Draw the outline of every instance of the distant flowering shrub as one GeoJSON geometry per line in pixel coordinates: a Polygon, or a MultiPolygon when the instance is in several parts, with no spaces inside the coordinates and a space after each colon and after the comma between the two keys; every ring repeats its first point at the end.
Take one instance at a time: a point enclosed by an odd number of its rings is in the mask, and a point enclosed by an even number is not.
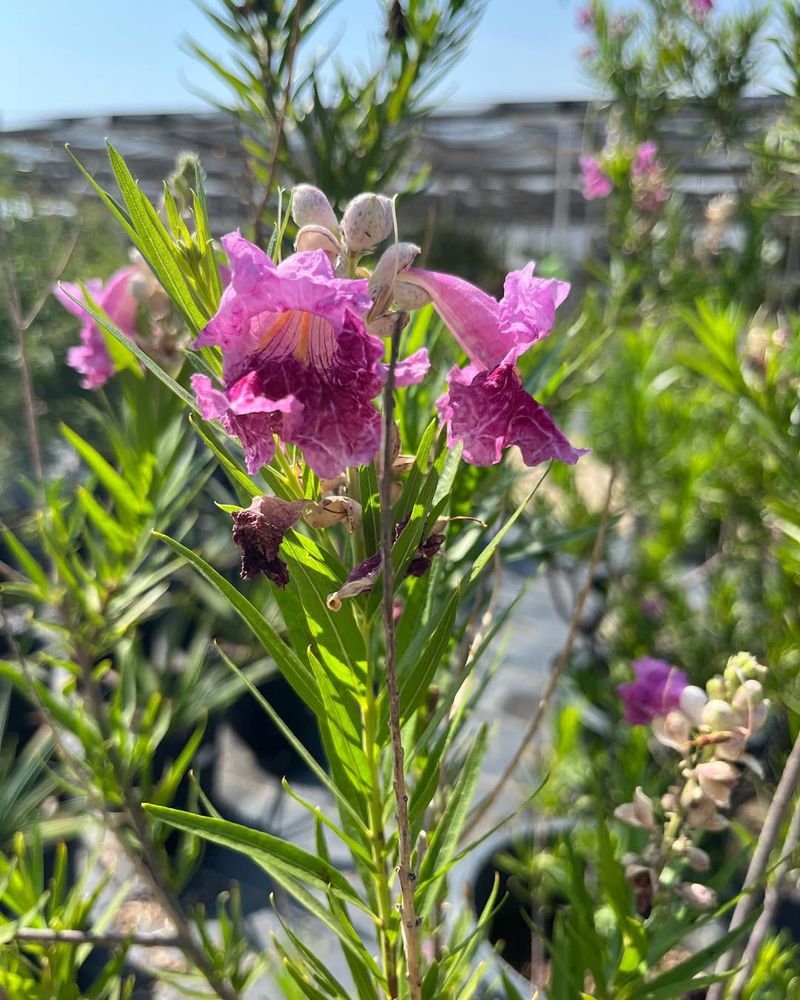
{"type": "Polygon", "coordinates": [[[716,905],[716,897],[712,889],[699,883],[676,881],[675,876],[684,865],[701,872],[710,870],[710,857],[693,843],[695,831],[724,829],[730,821],[721,811],[730,807],[732,791],[743,773],[734,764],[746,765],[760,778],[761,766],[747,751],[747,741],[766,721],[769,708],[761,683],[768,671],[748,653],[739,653],[729,658],[723,674],[710,679],[705,689],[687,683],[683,672],[662,661],[646,659],[635,662],[636,685],[622,685],[619,690],[636,723],[650,721],[656,741],[680,754],[681,760],[676,770],[676,780],[657,803],[638,787],[633,801],[617,807],[614,814],[621,822],[648,831],[651,838],[639,854],[625,856],[626,876],[635,887],[639,914],[648,917],[653,900],[664,890],[675,892],[692,907],[707,908],[716,905]],[[659,701],[662,709],[653,711],[659,701]]]}
{"type": "Polygon", "coordinates": [[[714,4],[714,0],[690,0],[690,6],[693,13],[698,17],[703,18],[712,11],[714,4]]]}
{"type": "Polygon", "coordinates": [[[650,140],[637,146],[632,151],[623,144],[605,152],[600,158],[581,154],[579,161],[583,186],[583,196],[588,200],[604,198],[611,194],[615,186],[613,178],[622,183],[627,180],[634,205],[643,212],[654,214],[658,211],[669,195],[664,168],[657,156],[657,145],[650,140]]]}

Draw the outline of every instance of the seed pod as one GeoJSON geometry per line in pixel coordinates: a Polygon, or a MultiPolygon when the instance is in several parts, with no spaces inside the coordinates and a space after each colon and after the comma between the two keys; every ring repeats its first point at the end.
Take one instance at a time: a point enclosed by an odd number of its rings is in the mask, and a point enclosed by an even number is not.
{"type": "Polygon", "coordinates": [[[342,234],[348,251],[356,254],[365,253],[371,250],[386,238],[391,233],[393,225],[391,201],[386,196],[369,193],[362,193],[352,200],[347,207],[342,218],[342,234]]]}
{"type": "Polygon", "coordinates": [[[298,233],[295,242],[295,250],[300,252],[320,249],[324,251],[333,264],[341,254],[341,248],[330,230],[320,225],[309,225],[301,228],[298,233]]]}
{"type": "Polygon", "coordinates": [[[301,229],[307,226],[320,226],[338,235],[338,225],[335,213],[327,197],[320,189],[308,184],[300,184],[293,188],[292,195],[291,214],[296,225],[301,229]]]}

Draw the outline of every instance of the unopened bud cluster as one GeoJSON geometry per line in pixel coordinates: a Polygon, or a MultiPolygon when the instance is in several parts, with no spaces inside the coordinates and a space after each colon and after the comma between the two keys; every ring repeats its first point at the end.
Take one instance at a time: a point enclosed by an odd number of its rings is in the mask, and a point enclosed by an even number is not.
{"type": "MultiPolygon", "coordinates": [[[[329,200],[320,189],[308,184],[300,184],[293,189],[291,214],[298,230],[294,245],[297,251],[323,250],[340,276],[349,277],[366,274],[357,266],[361,257],[372,252],[392,234],[394,227],[393,207],[390,199],[383,195],[369,192],[361,193],[351,200],[339,221],[329,200]]],[[[377,336],[388,337],[408,323],[408,311],[420,308],[430,302],[430,295],[419,285],[404,279],[421,249],[410,243],[394,243],[384,250],[369,276],[369,294],[374,304],[367,321],[368,330],[377,336]]]]}
{"type": "Polygon", "coordinates": [[[730,806],[732,791],[742,775],[741,765],[748,767],[760,778],[761,766],[747,751],[748,739],[766,722],[769,706],[762,685],[767,669],[748,653],[739,653],[729,658],[723,673],[711,678],[704,689],[687,684],[680,693],[678,706],[652,718],[652,730],[658,742],[682,755],[677,767],[678,779],[657,804],[638,787],[633,801],[615,809],[616,818],[629,825],[650,831],[650,839],[641,854],[625,856],[626,877],[635,887],[643,916],[659,892],[674,892],[692,906],[705,907],[716,905],[713,891],[699,883],[680,881],[679,871],[686,866],[700,873],[710,868],[709,856],[693,843],[698,831],[716,831],[726,828],[729,821],[722,811],[730,806]]]}

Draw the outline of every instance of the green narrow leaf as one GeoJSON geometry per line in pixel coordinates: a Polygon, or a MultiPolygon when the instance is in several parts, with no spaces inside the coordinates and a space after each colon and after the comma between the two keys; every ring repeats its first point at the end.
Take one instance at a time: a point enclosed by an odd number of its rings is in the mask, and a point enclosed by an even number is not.
{"type": "Polygon", "coordinates": [[[113,468],[99,452],[65,424],[61,424],[61,429],[63,434],[108,492],[118,506],[134,515],[153,512],[149,502],[138,497],[128,482],[118,473],[113,468]]]}
{"type": "Polygon", "coordinates": [[[473,583],[491,558],[502,540],[523,513],[548,474],[552,465],[552,461],[536,484],[505,523],[495,535],[487,547],[483,550],[474,563],[469,578],[469,583],[473,583]]]}
{"type": "Polygon", "coordinates": [[[251,629],[266,651],[274,660],[283,675],[303,701],[319,716],[323,709],[313,676],[308,668],[253,605],[230,583],[197,554],[176,540],[158,532],[154,532],[155,536],[167,543],[172,549],[195,567],[201,574],[225,599],[251,629]]]}
{"type": "Polygon", "coordinates": [[[449,797],[447,805],[439,823],[431,836],[429,844],[418,873],[418,887],[416,893],[417,911],[423,919],[428,916],[435,900],[438,887],[437,873],[449,862],[456,849],[473,797],[486,747],[488,730],[484,724],[480,729],[467,756],[449,797]]]}
{"type": "Polygon", "coordinates": [[[152,818],[178,829],[247,855],[273,877],[284,874],[322,892],[331,891],[344,901],[358,907],[372,917],[372,913],[347,879],[337,868],[313,854],[281,838],[228,821],[144,802],[143,807],[152,818]]]}
{"type": "MultiPolygon", "coordinates": [[[[4,528],[2,533],[5,541],[20,566],[28,576],[31,582],[35,584],[42,595],[47,594],[49,587],[49,583],[46,572],[28,550],[8,528],[4,528]]],[[[4,584],[3,589],[8,590],[10,585],[4,584]]]]}

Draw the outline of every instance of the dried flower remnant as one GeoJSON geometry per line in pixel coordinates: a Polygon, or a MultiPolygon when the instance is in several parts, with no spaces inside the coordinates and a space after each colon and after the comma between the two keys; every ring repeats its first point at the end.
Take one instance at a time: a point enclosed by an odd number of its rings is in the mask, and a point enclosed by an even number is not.
{"type": "Polygon", "coordinates": [[[286,534],[303,515],[309,503],[304,500],[289,502],[270,496],[257,496],[252,501],[249,508],[232,513],[234,542],[242,551],[241,575],[243,579],[253,579],[262,573],[280,588],[284,588],[289,582],[288,565],[279,557],[279,550],[286,534]]]}
{"type": "MultiPolygon", "coordinates": [[[[369,592],[378,580],[381,570],[381,560],[380,553],[376,553],[363,561],[351,571],[344,583],[338,590],[328,595],[327,600],[328,607],[335,611],[341,608],[342,600],[369,592]]],[[[421,541],[410,560],[406,570],[406,576],[421,577],[429,570],[433,558],[439,551],[445,540],[444,534],[434,532],[421,541]]],[[[410,518],[406,517],[395,525],[394,534],[395,544],[409,523],[410,518]]]]}

